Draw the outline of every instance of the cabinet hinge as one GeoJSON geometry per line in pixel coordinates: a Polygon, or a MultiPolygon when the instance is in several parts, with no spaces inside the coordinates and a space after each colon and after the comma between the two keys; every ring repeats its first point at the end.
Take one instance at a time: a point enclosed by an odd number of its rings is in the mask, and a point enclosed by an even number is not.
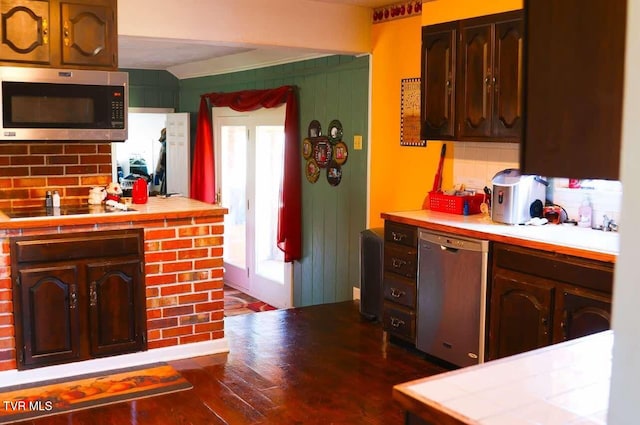
{"type": "Polygon", "coordinates": [[[140,261],[139,266],[140,273],[144,273],[144,269],[142,261],[141,263],[140,261]]]}
{"type": "Polygon", "coordinates": [[[142,332],[142,341],[145,345],[147,342],[147,335],[145,331],[143,334],[142,332]]]}
{"type": "Polygon", "coordinates": [[[16,276],[15,282],[17,287],[21,287],[21,280],[20,276],[16,276]]]}
{"type": "Polygon", "coordinates": [[[26,351],[26,346],[23,346],[22,349],[23,350],[19,350],[18,355],[18,362],[21,364],[25,363],[24,362],[25,355],[26,351]]]}

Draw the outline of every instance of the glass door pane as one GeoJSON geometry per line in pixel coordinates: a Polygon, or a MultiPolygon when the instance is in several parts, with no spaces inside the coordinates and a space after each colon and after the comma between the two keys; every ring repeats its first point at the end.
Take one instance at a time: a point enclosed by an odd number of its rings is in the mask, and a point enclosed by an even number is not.
{"type": "Polygon", "coordinates": [[[277,246],[277,236],[279,205],[281,184],[283,176],[284,144],[284,136],[283,125],[278,126],[256,126],[256,150],[255,191],[255,266],[256,274],[260,276],[278,283],[282,285],[284,278],[284,256],[282,252],[277,246]]]}
{"type": "Polygon", "coordinates": [[[225,235],[223,247],[226,264],[245,270],[247,266],[246,250],[247,198],[246,185],[247,167],[247,128],[243,126],[222,126],[220,143],[221,149],[221,154],[224,159],[221,163],[221,173],[224,177],[221,182],[221,197],[223,206],[227,207],[229,211],[224,220],[225,235]]]}

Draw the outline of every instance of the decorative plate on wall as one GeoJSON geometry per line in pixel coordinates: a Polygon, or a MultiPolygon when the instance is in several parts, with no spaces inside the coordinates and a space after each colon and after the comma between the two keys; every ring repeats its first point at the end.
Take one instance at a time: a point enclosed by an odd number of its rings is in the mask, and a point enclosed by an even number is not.
{"type": "Polygon", "coordinates": [[[316,120],[312,120],[309,125],[308,130],[308,137],[312,138],[321,136],[322,134],[320,122],[316,120]]]}
{"type": "Polygon", "coordinates": [[[338,120],[332,120],[329,125],[328,130],[328,134],[329,140],[333,143],[335,143],[342,140],[343,134],[343,128],[341,122],[338,120]]]}
{"type": "Polygon", "coordinates": [[[333,158],[334,156],[334,160],[338,165],[342,165],[347,162],[348,156],[348,150],[347,146],[343,141],[339,141],[334,147],[333,158]]]}
{"type": "Polygon", "coordinates": [[[332,155],[333,147],[329,141],[327,137],[318,137],[315,141],[313,148],[313,157],[320,168],[325,168],[329,164],[332,159],[332,155]]]}
{"type": "Polygon", "coordinates": [[[342,175],[341,167],[336,161],[332,161],[327,168],[327,180],[331,186],[336,186],[340,183],[342,175]]]}
{"type": "Polygon", "coordinates": [[[311,158],[307,160],[305,168],[305,173],[307,180],[311,183],[315,183],[318,179],[320,172],[320,168],[317,164],[315,160],[311,158]]]}
{"type": "Polygon", "coordinates": [[[302,154],[304,158],[304,159],[308,159],[312,157],[313,151],[313,143],[309,138],[305,138],[302,143],[302,154]]]}

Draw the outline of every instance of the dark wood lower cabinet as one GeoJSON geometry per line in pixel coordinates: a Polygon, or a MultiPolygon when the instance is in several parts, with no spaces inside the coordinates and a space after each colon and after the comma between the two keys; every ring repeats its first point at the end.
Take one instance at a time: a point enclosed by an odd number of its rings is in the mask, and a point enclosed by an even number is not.
{"type": "Polygon", "coordinates": [[[488,359],[496,359],[610,329],[611,299],[613,280],[613,264],[504,244],[495,243],[493,253],[490,313],[489,320],[488,359]]]}
{"type": "Polygon", "coordinates": [[[20,237],[11,239],[12,276],[14,289],[14,318],[16,330],[16,348],[18,369],[24,369],[139,351],[146,349],[146,316],[143,250],[143,230],[131,230],[20,237]]]}
{"type": "Polygon", "coordinates": [[[494,275],[491,302],[491,312],[490,322],[492,327],[489,357],[493,359],[507,356],[549,345],[551,341],[551,330],[553,307],[554,285],[535,278],[526,279],[508,271],[502,271],[494,275]]]}
{"type": "Polygon", "coordinates": [[[18,363],[23,365],[52,364],[77,360],[80,356],[80,317],[78,305],[78,267],[74,265],[53,265],[32,267],[19,270],[17,276],[18,303],[16,303],[16,312],[15,323],[22,325],[20,334],[22,343],[17,343],[18,363]]]}

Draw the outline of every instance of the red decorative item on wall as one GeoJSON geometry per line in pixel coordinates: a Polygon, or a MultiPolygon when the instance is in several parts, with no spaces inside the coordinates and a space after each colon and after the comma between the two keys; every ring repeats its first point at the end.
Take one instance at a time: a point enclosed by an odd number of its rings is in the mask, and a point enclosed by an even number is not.
{"type": "Polygon", "coordinates": [[[395,19],[409,17],[421,14],[422,8],[422,0],[412,0],[394,4],[374,9],[372,17],[374,23],[378,23],[395,19]]]}

